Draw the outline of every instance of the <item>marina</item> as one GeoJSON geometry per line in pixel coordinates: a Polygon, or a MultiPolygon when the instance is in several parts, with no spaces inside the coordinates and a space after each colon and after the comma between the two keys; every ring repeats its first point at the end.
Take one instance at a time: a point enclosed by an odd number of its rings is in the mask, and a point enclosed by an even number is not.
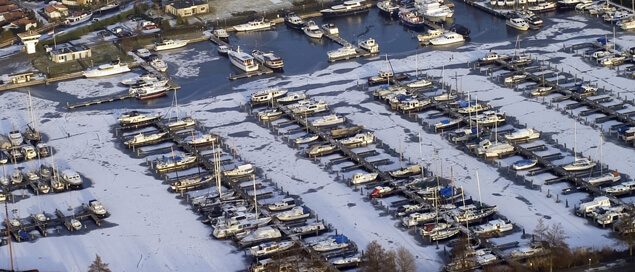
{"type": "MultiPolygon", "coordinates": [[[[294,4],[290,9],[232,11],[230,20],[198,14],[186,25],[181,17],[172,28],[158,24],[136,37],[84,34],[78,43],[115,43],[121,52],[132,56],[129,73],[86,79],[84,71],[51,78],[15,68],[32,65],[25,52],[10,48],[0,54],[9,56],[0,87],[18,91],[1,92],[7,114],[0,124],[3,171],[0,196],[8,206],[2,242],[34,240],[11,245],[22,269],[25,264],[65,271],[86,268],[97,253],[116,270],[178,270],[251,271],[318,268],[322,271],[369,268],[367,245],[381,245],[387,252],[410,251],[416,270],[463,271],[514,268],[529,270],[572,267],[601,269],[617,255],[590,248],[614,245],[625,231],[623,219],[633,212],[632,158],[635,105],[629,83],[632,79],[632,34],[612,27],[627,11],[612,12],[609,5],[579,9],[504,1],[460,2],[415,5],[422,25],[412,25],[370,4],[345,16],[331,16],[339,3],[294,4]],[[561,226],[568,253],[588,250],[581,260],[555,257],[541,233],[543,221],[547,228],[561,226]],[[45,249],[85,249],[86,244],[95,245],[92,251],[73,250],[74,255],[52,263],[45,249]],[[36,124],[47,132],[39,143],[29,140],[17,146],[18,136],[31,137],[36,124]],[[26,92],[34,93],[34,118],[23,118],[30,105],[21,108],[26,92]],[[321,38],[310,36],[300,29],[310,19],[323,33],[321,38]],[[116,251],[133,257],[119,263],[116,251]],[[104,206],[114,215],[103,221],[104,206]],[[174,99],[159,99],[173,89],[174,99]],[[37,239],[56,232],[61,238],[37,239]],[[163,248],[160,256],[147,248],[163,248]],[[98,198],[97,205],[81,203],[98,198]],[[199,19],[204,25],[190,25],[199,19]]],[[[132,15],[115,25],[127,32],[148,24],[146,14],[132,15]]],[[[101,75],[115,60],[106,58],[87,72],[101,75]]]]}

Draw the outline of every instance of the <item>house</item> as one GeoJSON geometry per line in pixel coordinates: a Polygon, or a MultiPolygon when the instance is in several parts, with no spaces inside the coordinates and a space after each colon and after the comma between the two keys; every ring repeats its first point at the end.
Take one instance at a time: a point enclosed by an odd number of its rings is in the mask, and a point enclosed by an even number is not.
{"type": "Polygon", "coordinates": [[[209,4],[201,0],[177,0],[169,3],[165,6],[165,12],[171,14],[175,16],[185,17],[192,16],[198,14],[209,13],[209,4]]]}
{"type": "Polygon", "coordinates": [[[11,4],[7,5],[1,5],[0,8],[0,13],[2,13],[14,11],[18,10],[20,8],[16,5],[14,4],[11,4]]]}
{"type": "Polygon", "coordinates": [[[55,4],[53,5],[49,5],[44,8],[44,12],[46,16],[50,19],[54,19],[63,17],[64,16],[68,16],[68,8],[65,6],[61,4],[55,4]]]}
{"type": "Polygon", "coordinates": [[[21,18],[10,23],[19,27],[23,26],[25,30],[33,29],[37,28],[37,22],[36,22],[25,17],[23,18],[21,18]]]}
{"type": "Polygon", "coordinates": [[[65,45],[59,45],[58,48],[50,51],[50,56],[51,60],[57,63],[67,62],[68,61],[82,59],[91,57],[92,55],[91,49],[84,45],[75,45],[67,44],[65,45]]]}

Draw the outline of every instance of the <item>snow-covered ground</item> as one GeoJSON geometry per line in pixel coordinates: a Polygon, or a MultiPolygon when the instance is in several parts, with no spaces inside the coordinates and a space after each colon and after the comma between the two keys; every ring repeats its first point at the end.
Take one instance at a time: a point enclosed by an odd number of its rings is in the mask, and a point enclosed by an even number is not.
{"type": "MultiPolygon", "coordinates": [[[[404,246],[416,255],[420,271],[441,268],[443,250],[422,243],[412,232],[397,227],[399,222],[377,209],[350,187],[318,164],[300,155],[298,150],[287,145],[286,140],[260,125],[238,106],[245,103],[252,92],[276,85],[286,88],[301,89],[307,84],[320,87],[309,89],[308,94],[331,105],[333,111],[344,115],[352,122],[374,132],[381,141],[393,148],[401,146],[405,158],[423,158],[424,164],[448,177],[452,167],[456,185],[464,188],[469,196],[499,207],[500,212],[520,227],[531,233],[540,217],[549,224],[562,223],[569,236],[569,245],[598,247],[615,245],[609,230],[603,230],[573,215],[572,206],[588,195],[581,193],[560,196],[561,204],[546,196],[548,190],[555,194],[568,185],[561,183],[541,186],[542,190],[531,190],[500,175],[496,168],[464,153],[438,135],[422,132],[421,153],[417,138],[422,125],[406,119],[370,98],[367,92],[356,86],[385,65],[382,59],[363,65],[353,61],[332,64],[328,68],[308,74],[283,77],[285,82],[270,78],[255,79],[235,87],[231,93],[190,102],[180,107],[232,144],[241,156],[263,170],[266,175],[292,194],[300,195],[308,206],[363,248],[370,241],[377,240],[389,249],[404,246]],[[439,150],[439,167],[434,163],[434,149],[439,150]],[[480,194],[476,180],[476,170],[479,176],[480,194]],[[565,208],[566,199],[572,207],[565,208]]],[[[91,230],[70,235],[64,232],[30,242],[14,244],[14,255],[18,269],[39,268],[45,270],[84,271],[98,253],[113,271],[157,271],[192,270],[237,271],[245,268],[242,252],[229,242],[210,239],[211,229],[198,221],[198,216],[167,191],[167,187],[149,173],[143,159],[130,155],[113,135],[112,127],[123,110],[95,110],[44,112],[56,107],[59,102],[34,98],[35,118],[40,121],[39,128],[51,139],[47,142],[56,149],[55,162],[62,168],[73,168],[92,182],[92,186],[84,190],[30,198],[11,205],[23,217],[42,210],[48,213],[97,199],[113,214],[106,220],[114,225],[96,228],[89,223],[91,230]]],[[[508,47],[498,53],[513,53],[513,42],[503,44],[466,44],[460,48],[472,50],[464,53],[440,51],[420,54],[419,69],[432,76],[441,77],[441,67],[445,65],[445,74],[462,76],[463,91],[469,91],[530,126],[550,134],[561,143],[573,146],[573,119],[543,105],[468,69],[466,63],[484,55],[491,48],[508,47]]],[[[631,79],[617,78],[614,70],[594,66],[569,53],[557,52],[563,46],[583,42],[578,35],[598,35],[599,31],[573,20],[565,27],[580,30],[577,35],[557,36],[563,25],[555,25],[538,32],[545,39],[555,38],[563,42],[544,47],[522,47],[526,51],[547,58],[559,58],[558,67],[616,91],[632,92],[631,79]]],[[[4,114],[0,123],[3,134],[14,125],[21,127],[27,122],[26,93],[8,92],[1,95],[0,108],[4,114]]],[[[96,81],[76,80],[60,84],[58,91],[81,98],[88,96],[86,89],[104,95],[124,91],[116,82],[129,75],[96,81]]],[[[603,163],[633,177],[633,149],[607,141],[603,146],[603,163]]],[[[219,60],[202,51],[197,58],[181,64],[180,52],[162,54],[179,77],[200,76],[200,64],[219,60]]],[[[580,124],[577,128],[577,150],[598,160],[599,130],[580,124]]],[[[415,71],[415,55],[391,61],[397,72],[415,71]]],[[[618,45],[628,48],[635,44],[635,37],[624,34],[618,45]]],[[[554,176],[546,174],[530,177],[537,185],[554,176]]],[[[21,163],[18,168],[37,168],[36,163],[21,163]]],[[[1,258],[0,267],[9,268],[8,258],[1,258]]],[[[7,256],[8,252],[3,246],[0,255],[7,256]]],[[[512,158],[501,161],[503,165],[511,163],[512,158]]],[[[546,153],[558,152],[551,147],[546,153]]],[[[446,82],[455,85],[447,75],[446,82]]]]}

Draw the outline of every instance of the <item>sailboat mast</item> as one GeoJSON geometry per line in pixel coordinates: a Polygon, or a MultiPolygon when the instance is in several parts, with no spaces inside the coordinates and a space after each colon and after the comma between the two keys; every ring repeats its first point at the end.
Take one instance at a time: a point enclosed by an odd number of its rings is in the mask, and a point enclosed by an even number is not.
{"type": "Polygon", "coordinates": [[[9,247],[10,259],[11,267],[11,271],[14,271],[13,255],[12,250],[12,242],[11,233],[10,228],[11,230],[11,225],[9,221],[8,210],[8,205],[6,200],[5,202],[5,218],[7,229],[7,234],[9,247]]]}
{"type": "Polygon", "coordinates": [[[31,123],[33,127],[32,128],[33,137],[35,137],[35,134],[38,132],[35,120],[34,115],[32,104],[32,100],[30,92],[30,90],[28,90],[29,108],[30,113],[31,117],[31,123]]]}
{"type": "Polygon", "coordinates": [[[482,199],[481,192],[480,182],[478,173],[478,169],[476,172],[477,185],[478,187],[479,198],[479,202],[482,203],[482,199]]]}
{"type": "Polygon", "coordinates": [[[256,219],[257,221],[259,216],[258,211],[257,192],[256,189],[256,182],[255,175],[252,175],[253,179],[254,198],[254,202],[256,217],[256,219]]]}
{"type": "Polygon", "coordinates": [[[573,148],[574,154],[574,162],[577,161],[577,129],[577,122],[574,122],[574,150],[573,148]]]}
{"type": "Polygon", "coordinates": [[[600,175],[602,175],[603,169],[602,161],[603,159],[603,135],[604,134],[600,133],[600,175]]]}

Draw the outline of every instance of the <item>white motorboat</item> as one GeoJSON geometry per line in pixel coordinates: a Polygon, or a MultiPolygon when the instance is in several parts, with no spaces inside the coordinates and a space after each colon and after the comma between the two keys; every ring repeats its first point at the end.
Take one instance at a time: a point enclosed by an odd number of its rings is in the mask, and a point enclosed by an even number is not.
{"type": "Polygon", "coordinates": [[[252,56],[263,65],[271,69],[282,69],[284,66],[284,61],[280,57],[276,55],[272,52],[265,52],[267,53],[257,50],[253,50],[252,52],[252,56]]]}
{"type": "Polygon", "coordinates": [[[540,138],[541,133],[540,132],[540,131],[535,130],[532,128],[524,128],[526,129],[521,129],[517,131],[510,134],[505,135],[505,138],[510,141],[529,141],[534,140],[540,138]]]}
{"type": "Polygon", "coordinates": [[[35,158],[39,155],[38,154],[33,146],[28,145],[24,145],[20,150],[23,155],[23,158],[26,160],[30,160],[35,158]]]}
{"type": "Polygon", "coordinates": [[[424,238],[440,231],[448,229],[452,225],[444,222],[438,222],[436,223],[432,223],[424,225],[420,230],[419,233],[424,238]]]}
{"type": "Polygon", "coordinates": [[[313,142],[319,138],[319,136],[314,134],[306,134],[304,135],[299,137],[294,140],[294,143],[297,144],[301,144],[313,142]]]}
{"type": "Polygon", "coordinates": [[[269,109],[261,111],[259,111],[257,115],[259,120],[268,121],[275,120],[281,117],[283,113],[283,112],[279,110],[276,108],[272,109],[269,109]]]}
{"type": "Polygon", "coordinates": [[[378,173],[355,173],[351,179],[351,184],[356,185],[370,182],[376,180],[378,176],[378,173]]]}
{"type": "Polygon", "coordinates": [[[223,175],[229,177],[241,177],[248,176],[254,173],[255,171],[255,167],[254,167],[250,164],[245,164],[243,165],[237,166],[236,168],[229,170],[227,170],[223,171],[223,175]]]}
{"type": "Polygon", "coordinates": [[[207,134],[200,137],[198,137],[186,140],[186,143],[195,147],[202,146],[210,145],[216,143],[218,140],[218,135],[207,134]]]}
{"type": "Polygon", "coordinates": [[[526,79],[527,77],[527,75],[525,74],[518,74],[516,75],[512,75],[514,76],[507,77],[504,79],[504,83],[507,84],[517,83],[522,81],[526,79]]]}
{"type": "Polygon", "coordinates": [[[602,60],[601,64],[608,67],[615,66],[623,64],[626,60],[626,57],[622,56],[611,56],[613,57],[609,57],[602,60]]]}
{"type": "Polygon", "coordinates": [[[621,29],[626,30],[631,30],[635,29],[635,16],[634,16],[627,19],[625,19],[617,23],[617,24],[621,29]]]}
{"type": "Polygon", "coordinates": [[[516,17],[512,17],[507,20],[506,21],[506,25],[518,30],[525,31],[526,31],[529,29],[529,25],[525,19],[524,18],[516,17]]]}
{"type": "Polygon", "coordinates": [[[190,190],[193,190],[202,186],[209,181],[215,177],[211,176],[205,179],[205,181],[202,177],[198,177],[196,176],[194,177],[182,178],[175,182],[170,183],[170,187],[172,191],[176,193],[183,192],[190,190]]]}
{"type": "Polygon", "coordinates": [[[434,127],[436,132],[437,132],[442,129],[458,126],[463,120],[462,118],[458,118],[456,119],[444,119],[436,123],[435,123],[434,127]]]}
{"type": "Polygon", "coordinates": [[[273,88],[269,88],[264,90],[255,92],[252,94],[250,99],[251,103],[259,103],[268,102],[274,99],[276,99],[284,96],[288,93],[288,89],[273,88]]]}
{"type": "Polygon", "coordinates": [[[424,79],[420,79],[422,80],[419,80],[412,82],[406,84],[407,87],[416,89],[419,88],[423,88],[427,87],[432,86],[432,81],[424,79]]]}
{"type": "Polygon", "coordinates": [[[370,38],[369,39],[359,42],[358,45],[360,48],[369,52],[372,54],[376,54],[379,53],[379,46],[374,38],[370,38]]]}
{"type": "Polygon", "coordinates": [[[340,143],[345,146],[349,148],[357,147],[366,146],[375,142],[376,137],[375,136],[372,132],[366,132],[368,133],[358,134],[352,137],[346,139],[340,140],[340,143]]]}
{"type": "Polygon", "coordinates": [[[450,228],[439,230],[429,235],[430,239],[433,241],[437,241],[447,239],[452,237],[456,235],[460,232],[460,228],[456,227],[450,227],[450,228]]]}
{"type": "Polygon", "coordinates": [[[196,163],[197,157],[192,155],[187,155],[183,156],[175,156],[165,157],[157,163],[155,168],[158,172],[162,173],[172,171],[188,168],[196,163]]]}
{"type": "Polygon", "coordinates": [[[409,217],[404,217],[402,220],[402,225],[406,227],[406,228],[410,228],[418,225],[418,224],[434,220],[436,218],[437,214],[436,212],[430,212],[426,213],[413,213],[408,216],[409,217]]]}
{"type": "Polygon", "coordinates": [[[345,122],[346,118],[342,116],[339,116],[335,114],[333,114],[314,121],[310,123],[316,127],[320,127],[331,126],[341,124],[345,122]]]}
{"type": "Polygon", "coordinates": [[[65,182],[70,186],[78,187],[83,185],[83,180],[79,174],[72,170],[69,169],[62,171],[62,176],[61,174],[62,179],[65,182]]]}
{"type": "Polygon", "coordinates": [[[552,86],[543,86],[537,88],[531,92],[529,93],[533,96],[544,96],[550,94],[553,88],[552,86]]]}
{"type": "Polygon", "coordinates": [[[295,200],[292,198],[286,198],[282,200],[268,205],[267,204],[267,209],[271,211],[282,211],[290,209],[296,207],[295,200]]]}
{"type": "Polygon", "coordinates": [[[439,95],[433,97],[434,100],[440,102],[456,100],[458,98],[458,94],[457,93],[447,92],[446,93],[439,95]]]}
{"type": "Polygon", "coordinates": [[[404,178],[416,175],[421,174],[422,170],[420,166],[417,164],[411,166],[388,172],[391,177],[396,178],[404,178]]]}
{"type": "Polygon", "coordinates": [[[90,200],[92,201],[89,201],[88,209],[97,216],[104,217],[107,215],[107,211],[99,201],[95,200],[90,200]]]}
{"type": "Polygon", "coordinates": [[[317,102],[312,102],[303,106],[294,108],[293,107],[292,112],[301,115],[309,115],[322,112],[328,111],[329,108],[327,103],[321,100],[317,102]]]}
{"type": "Polygon", "coordinates": [[[311,214],[307,207],[300,206],[296,206],[291,209],[291,210],[279,213],[275,215],[278,220],[283,221],[290,221],[304,219],[308,218],[311,214]]]}
{"type": "Polygon", "coordinates": [[[536,166],[537,162],[537,160],[533,159],[522,159],[524,160],[519,160],[515,162],[512,164],[512,168],[517,171],[528,169],[533,167],[536,166]]]}
{"type": "Polygon", "coordinates": [[[316,233],[321,231],[326,230],[326,226],[321,221],[317,221],[305,226],[303,226],[295,227],[291,228],[291,232],[295,234],[299,234],[301,235],[305,234],[316,233]]]}
{"type": "Polygon", "coordinates": [[[240,220],[232,219],[234,220],[229,220],[224,224],[215,226],[212,234],[215,238],[220,239],[226,238],[237,233],[243,232],[247,230],[256,228],[268,225],[272,219],[271,217],[259,217],[261,218],[246,219],[240,220]]]}
{"type": "Polygon", "coordinates": [[[178,118],[178,117],[172,121],[170,121],[166,124],[169,130],[172,131],[182,130],[187,128],[194,127],[196,124],[196,120],[191,117],[187,116],[189,117],[178,118]]]}
{"type": "Polygon", "coordinates": [[[489,221],[488,223],[474,227],[473,230],[476,234],[480,235],[484,235],[492,233],[501,234],[501,233],[513,230],[513,224],[508,223],[503,220],[497,219],[495,220],[489,221]]]}
{"type": "Polygon", "coordinates": [[[508,154],[512,153],[515,149],[513,145],[506,143],[502,142],[492,143],[487,139],[480,142],[477,151],[477,155],[485,155],[486,158],[496,158],[508,154]]]}
{"type": "Polygon", "coordinates": [[[458,109],[458,113],[463,114],[473,114],[491,109],[493,107],[489,104],[472,104],[472,105],[465,107],[460,108],[458,109]]]}
{"type": "Polygon", "coordinates": [[[24,139],[22,135],[19,130],[13,130],[9,132],[8,136],[12,146],[21,146],[24,141],[24,139]]]}
{"type": "Polygon", "coordinates": [[[318,39],[323,38],[321,37],[325,34],[324,33],[317,24],[313,21],[309,21],[306,26],[302,28],[303,31],[308,37],[318,39]]]}
{"type": "Polygon", "coordinates": [[[228,55],[228,52],[232,49],[229,46],[225,45],[219,45],[217,48],[217,52],[221,55],[228,55]]]}
{"type": "Polygon", "coordinates": [[[150,84],[146,86],[138,88],[134,94],[137,99],[141,100],[145,100],[160,97],[166,95],[168,90],[170,89],[170,86],[165,85],[161,86],[156,86],[161,83],[156,82],[159,84],[150,84]]]}
{"type": "Polygon", "coordinates": [[[285,24],[286,24],[292,28],[296,29],[300,29],[306,26],[306,24],[301,17],[300,17],[293,12],[290,12],[285,15],[285,24]]]}
{"type": "Polygon", "coordinates": [[[162,42],[156,43],[155,42],[154,50],[156,51],[160,51],[174,49],[186,46],[189,42],[186,40],[163,40],[162,42]]]}
{"type": "Polygon", "coordinates": [[[578,171],[587,170],[592,168],[596,166],[596,163],[586,158],[576,158],[575,161],[569,164],[562,166],[563,169],[567,171],[578,171]]]}
{"type": "Polygon", "coordinates": [[[123,79],[120,83],[123,85],[130,86],[137,85],[154,82],[159,80],[154,74],[148,73],[137,77],[124,80],[123,79]]]}
{"type": "Polygon", "coordinates": [[[271,240],[281,238],[282,234],[279,229],[269,226],[258,228],[253,230],[247,235],[241,238],[238,245],[244,246],[271,240]]]}
{"type": "Polygon", "coordinates": [[[553,11],[556,9],[556,3],[550,2],[546,2],[542,3],[537,4],[539,5],[533,6],[528,8],[529,10],[535,13],[543,13],[553,11]]]}
{"type": "Polygon", "coordinates": [[[457,210],[451,211],[444,216],[451,217],[454,221],[462,224],[466,224],[481,220],[486,218],[494,214],[497,210],[497,206],[489,207],[484,207],[478,208],[473,205],[466,205],[468,206],[459,207],[457,210]]]}
{"type": "Polygon", "coordinates": [[[231,63],[238,68],[246,72],[250,72],[257,71],[259,67],[258,63],[256,63],[255,59],[250,55],[241,51],[239,46],[236,51],[230,50],[227,53],[229,57],[231,63]]]}
{"type": "Polygon", "coordinates": [[[635,181],[631,181],[621,184],[603,188],[601,189],[605,192],[612,195],[617,196],[630,193],[635,190],[635,181]]]}
{"type": "Polygon", "coordinates": [[[271,29],[270,28],[276,24],[263,18],[260,18],[255,20],[247,22],[247,23],[234,26],[234,29],[238,32],[254,31],[271,29]]]}
{"type": "Polygon", "coordinates": [[[285,251],[289,249],[295,245],[295,241],[282,241],[280,242],[267,242],[250,248],[250,252],[252,256],[258,257],[267,256],[285,251]]]}
{"type": "Polygon", "coordinates": [[[414,99],[407,99],[409,100],[402,101],[398,103],[397,107],[400,111],[405,112],[414,112],[422,110],[431,104],[431,100],[429,99],[422,100],[414,99]]]}
{"type": "Polygon", "coordinates": [[[295,102],[306,99],[307,97],[306,93],[304,91],[300,91],[300,92],[289,93],[288,92],[286,96],[276,99],[276,102],[283,104],[286,104],[295,102]]]}
{"type": "Polygon", "coordinates": [[[446,32],[448,33],[444,33],[442,36],[435,38],[431,39],[430,42],[431,44],[436,46],[441,45],[445,45],[464,42],[465,38],[461,35],[457,33],[453,32],[446,32]]]}
{"type": "Polygon", "coordinates": [[[380,198],[382,197],[391,195],[394,191],[395,190],[391,187],[387,186],[378,186],[374,188],[374,190],[370,193],[370,197],[375,198],[380,198]]]}
{"type": "Polygon", "coordinates": [[[472,117],[472,120],[476,122],[479,125],[484,127],[497,125],[505,122],[506,118],[505,114],[501,114],[490,110],[491,111],[486,111],[476,116],[472,117]]]}
{"type": "Polygon", "coordinates": [[[365,12],[369,10],[369,6],[365,2],[365,0],[349,0],[337,5],[332,6],[331,8],[320,10],[320,13],[325,17],[330,17],[347,15],[365,12]]]}
{"type": "Polygon", "coordinates": [[[399,6],[396,2],[397,1],[388,0],[384,0],[386,1],[379,1],[377,4],[378,9],[383,13],[389,16],[397,16],[400,7],[399,6]]]}
{"type": "Polygon", "coordinates": [[[540,254],[540,253],[544,252],[544,249],[540,247],[539,248],[529,247],[521,247],[523,248],[512,250],[514,251],[510,252],[510,256],[516,258],[522,257],[524,258],[529,257],[540,254]]]}
{"type": "Polygon", "coordinates": [[[129,94],[133,95],[141,92],[145,88],[158,88],[163,87],[167,85],[168,81],[167,79],[163,80],[158,80],[140,84],[134,85],[129,87],[129,94]]]}
{"type": "Polygon", "coordinates": [[[150,63],[151,66],[160,72],[164,72],[166,71],[168,67],[167,63],[162,60],[158,58],[154,58],[150,63]]]}
{"type": "Polygon", "coordinates": [[[335,50],[329,51],[327,53],[329,60],[335,60],[344,58],[351,57],[357,54],[357,52],[354,46],[350,44],[346,44],[346,45],[340,48],[335,50]]]}
{"type": "Polygon", "coordinates": [[[417,37],[418,41],[421,43],[429,42],[432,39],[440,37],[445,33],[443,30],[439,29],[428,29],[426,33],[427,34],[418,34],[417,37]]]}
{"type": "Polygon", "coordinates": [[[312,157],[322,156],[334,153],[337,149],[334,145],[326,144],[328,145],[322,145],[314,146],[307,151],[308,156],[314,156],[312,157]]]}
{"type": "Polygon", "coordinates": [[[604,175],[598,177],[586,178],[582,179],[586,182],[587,182],[592,185],[597,186],[613,183],[619,182],[622,178],[619,172],[615,171],[612,171],[612,172],[604,174],[604,175]]]}
{"type": "Polygon", "coordinates": [[[342,235],[333,235],[335,236],[331,236],[312,245],[313,249],[318,252],[324,252],[336,250],[345,248],[349,246],[349,240],[346,236],[342,235]]]}
{"type": "Polygon", "coordinates": [[[82,226],[82,223],[78,220],[74,218],[70,219],[70,224],[73,229],[77,231],[81,230],[82,226]]]}
{"type": "Polygon", "coordinates": [[[339,35],[339,30],[337,26],[336,26],[332,23],[327,23],[321,25],[322,30],[327,34],[332,35],[339,35]]]}
{"type": "Polygon", "coordinates": [[[67,27],[75,26],[88,21],[90,20],[93,14],[90,12],[84,12],[77,14],[68,16],[62,23],[64,25],[69,26],[67,27]]]}
{"type": "Polygon", "coordinates": [[[499,55],[498,53],[494,52],[489,52],[485,57],[481,58],[478,59],[479,64],[488,64],[493,63],[499,60],[502,60],[507,59],[510,57],[506,55],[499,55]]]}
{"type": "Polygon", "coordinates": [[[87,78],[90,78],[108,76],[128,72],[130,71],[128,64],[122,63],[118,60],[117,60],[107,64],[100,65],[97,69],[88,70],[82,74],[87,78]]]}
{"type": "Polygon", "coordinates": [[[453,16],[454,12],[446,5],[441,2],[437,1],[425,1],[423,2],[416,2],[416,4],[426,20],[427,19],[433,22],[442,22],[449,18],[453,16]]]}

